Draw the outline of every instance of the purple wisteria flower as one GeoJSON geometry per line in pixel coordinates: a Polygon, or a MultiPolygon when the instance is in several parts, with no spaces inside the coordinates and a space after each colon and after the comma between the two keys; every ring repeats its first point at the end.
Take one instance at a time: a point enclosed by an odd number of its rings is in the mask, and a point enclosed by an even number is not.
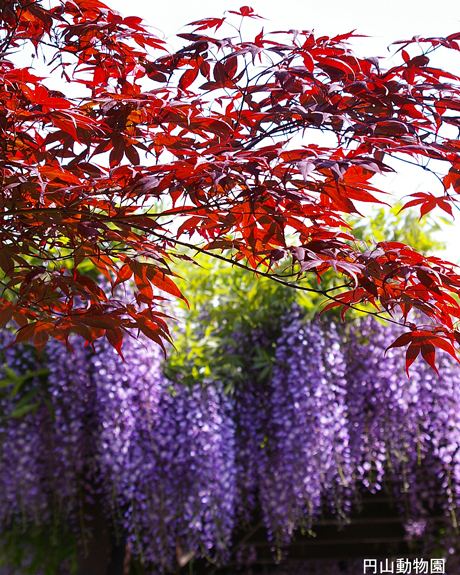
{"type": "Polygon", "coordinates": [[[260,497],[264,518],[269,534],[281,543],[286,543],[296,528],[309,525],[320,512],[323,504],[330,497],[335,500],[335,507],[341,514],[348,510],[348,500],[342,496],[351,486],[351,474],[347,418],[345,364],[340,344],[340,338],[333,323],[323,327],[317,323],[304,323],[298,313],[294,313],[288,319],[276,351],[275,366],[271,385],[266,448],[263,455],[263,468],[260,490],[260,497]]]}

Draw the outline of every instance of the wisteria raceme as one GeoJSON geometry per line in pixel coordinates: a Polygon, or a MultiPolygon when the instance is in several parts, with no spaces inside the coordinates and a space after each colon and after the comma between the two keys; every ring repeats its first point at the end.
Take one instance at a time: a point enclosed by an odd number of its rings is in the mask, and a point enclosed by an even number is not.
{"type": "MultiPolygon", "coordinates": [[[[0,532],[17,520],[21,525],[29,522],[40,524],[50,519],[48,501],[50,489],[48,473],[46,445],[43,440],[42,431],[49,421],[49,411],[42,405],[37,405],[35,409],[16,418],[13,414],[21,405],[20,400],[27,396],[33,401],[40,397],[40,382],[36,376],[23,380],[22,375],[38,372],[39,366],[29,346],[7,347],[14,339],[8,331],[3,331],[0,335],[2,360],[0,368],[0,377],[7,384],[0,399],[0,515],[0,532]]],[[[23,401],[24,407],[28,404],[23,401]]]]}
{"type": "Polygon", "coordinates": [[[373,491],[381,489],[384,481],[391,482],[407,527],[407,536],[418,536],[438,501],[436,474],[426,473],[428,468],[436,464],[427,427],[427,420],[432,412],[433,397],[433,373],[427,373],[424,366],[418,365],[409,379],[405,372],[404,357],[394,349],[390,349],[385,353],[390,338],[400,334],[397,327],[385,326],[372,319],[362,319],[359,324],[359,329],[348,330],[347,355],[347,378],[348,386],[347,403],[349,412],[352,458],[357,477],[363,485],[373,491]]]}
{"type": "MultiPolygon", "coordinates": [[[[2,425],[10,439],[2,441],[3,461],[0,470],[0,481],[2,493],[8,493],[10,516],[20,522],[23,527],[29,523],[45,525],[50,533],[51,540],[56,542],[69,530],[73,530],[79,540],[91,534],[84,509],[95,493],[96,474],[95,461],[95,438],[99,430],[94,390],[89,368],[90,349],[83,347],[83,340],[73,339],[76,351],[72,354],[61,342],[51,341],[44,356],[38,362],[35,350],[27,345],[2,347],[8,367],[14,371],[19,379],[27,377],[12,402],[11,395],[2,394],[2,425]],[[21,417],[7,417],[16,404],[28,412],[21,417]],[[26,377],[37,372],[40,376],[26,377]]],[[[9,523],[3,519],[0,524],[0,529],[8,529],[9,523]]]]}
{"type": "Polygon", "coordinates": [[[60,512],[71,519],[74,526],[81,529],[80,510],[84,503],[83,498],[94,496],[96,471],[95,464],[95,445],[100,429],[95,390],[90,368],[91,348],[83,346],[83,339],[73,338],[73,353],[63,343],[55,340],[50,341],[46,351],[48,358],[46,362],[49,370],[48,383],[48,390],[52,419],[43,431],[48,441],[48,464],[51,476],[50,480],[54,493],[59,497],[60,512]]]}
{"type": "Polygon", "coordinates": [[[265,468],[262,473],[260,495],[264,518],[269,533],[282,543],[287,542],[293,531],[300,526],[310,524],[320,511],[328,495],[334,494],[337,506],[342,513],[347,510],[347,500],[343,498],[343,492],[350,488],[351,480],[348,440],[347,411],[345,403],[345,366],[336,329],[333,323],[326,328],[316,323],[304,324],[299,313],[294,312],[288,319],[287,324],[279,341],[275,359],[275,367],[271,384],[267,447],[265,451],[265,468]]]}
{"type": "Polygon", "coordinates": [[[347,401],[350,426],[350,442],[352,459],[358,475],[366,487],[373,489],[380,489],[386,465],[398,472],[408,460],[416,459],[425,445],[420,425],[421,418],[426,411],[427,395],[420,395],[420,377],[415,373],[409,380],[404,373],[404,360],[396,349],[391,349],[385,354],[389,338],[393,336],[392,328],[385,327],[372,320],[361,320],[358,330],[349,330],[347,346],[347,401]]]}
{"type": "Polygon", "coordinates": [[[246,362],[244,373],[242,379],[235,386],[233,400],[233,417],[236,426],[235,433],[235,460],[237,472],[236,480],[237,484],[236,516],[238,520],[244,524],[249,524],[253,517],[258,504],[258,495],[260,488],[260,481],[264,459],[263,453],[265,448],[270,402],[269,382],[267,377],[261,377],[259,372],[252,363],[252,358],[247,356],[247,350],[253,350],[258,347],[269,348],[276,340],[271,333],[267,333],[267,328],[260,327],[249,332],[240,330],[235,333],[233,339],[235,345],[228,353],[235,353],[245,358],[246,362]]]}
{"type": "Polygon", "coordinates": [[[245,523],[250,522],[257,506],[257,496],[260,486],[260,480],[264,458],[263,453],[265,449],[267,426],[269,395],[266,385],[256,381],[255,378],[250,377],[243,381],[236,391],[234,400],[235,404],[234,417],[236,425],[236,449],[235,456],[237,472],[237,492],[236,513],[238,518],[245,523]]]}
{"type": "Polygon", "coordinates": [[[389,339],[398,335],[397,329],[382,325],[369,318],[359,323],[359,329],[348,329],[347,358],[347,403],[349,412],[352,459],[358,478],[371,490],[380,489],[385,475],[393,482],[395,494],[404,506],[408,536],[420,536],[435,510],[443,509],[456,525],[456,510],[460,503],[459,451],[460,447],[460,370],[458,364],[444,353],[439,356],[439,376],[424,364],[418,364],[408,379],[405,373],[404,358],[394,348],[385,352],[389,339]]]}
{"type": "MultiPolygon", "coordinates": [[[[419,370],[424,385],[425,393],[429,393],[430,401],[424,422],[424,430],[430,439],[430,454],[423,462],[423,482],[415,483],[410,487],[417,494],[423,493],[431,508],[437,506],[444,510],[446,516],[444,541],[443,545],[451,556],[449,562],[449,569],[458,571],[460,560],[458,545],[458,525],[460,516],[460,371],[458,367],[446,353],[439,357],[439,378],[424,366],[419,370]]],[[[436,540],[431,545],[440,545],[436,540]]]]}
{"type": "MultiPolygon", "coordinates": [[[[124,351],[129,361],[123,362],[109,345],[97,344],[97,352],[91,361],[100,422],[97,453],[105,505],[121,524],[125,522],[124,515],[127,506],[134,515],[138,506],[143,508],[151,489],[155,493],[155,485],[159,482],[158,470],[151,456],[151,444],[155,441],[150,435],[151,426],[158,415],[158,406],[162,385],[159,352],[152,345],[145,347],[143,341],[128,340],[125,344],[124,351]],[[141,478],[147,474],[146,483],[142,484],[141,478]]],[[[132,524],[127,524],[128,536],[132,534],[132,524]]],[[[133,550],[138,550],[142,548],[139,543],[133,550]]]]}
{"type": "Polygon", "coordinates": [[[175,387],[172,394],[168,390],[163,394],[161,406],[163,415],[156,431],[158,442],[157,455],[162,471],[164,499],[174,532],[179,536],[181,548],[185,554],[200,549],[207,555],[225,559],[229,548],[234,525],[235,505],[234,425],[228,415],[230,410],[225,397],[219,390],[210,387],[195,386],[191,389],[175,387]]]}
{"type": "Polygon", "coordinates": [[[159,349],[147,340],[131,340],[124,349],[129,360],[124,364],[110,346],[99,345],[93,361],[93,374],[100,408],[101,426],[99,441],[99,456],[105,494],[111,494],[108,502],[121,518],[121,522],[133,544],[133,550],[150,563],[171,568],[176,560],[191,553],[223,556],[230,544],[233,527],[235,491],[234,426],[229,416],[228,400],[217,388],[196,386],[192,389],[174,385],[162,376],[159,349]]]}

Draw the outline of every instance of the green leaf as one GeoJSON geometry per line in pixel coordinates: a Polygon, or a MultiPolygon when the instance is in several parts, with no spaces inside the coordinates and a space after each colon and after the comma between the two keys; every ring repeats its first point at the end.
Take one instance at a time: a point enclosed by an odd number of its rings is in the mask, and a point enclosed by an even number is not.
{"type": "Polygon", "coordinates": [[[20,408],[15,409],[10,413],[8,417],[15,418],[19,418],[23,416],[32,411],[38,407],[40,403],[40,401],[39,401],[32,404],[26,405],[20,408]]]}
{"type": "Polygon", "coordinates": [[[9,387],[9,386],[14,384],[15,383],[14,380],[7,378],[0,380],[0,389],[2,388],[9,387]]]}
{"type": "Polygon", "coordinates": [[[35,387],[30,390],[15,404],[8,417],[12,417],[17,418],[27,413],[36,407],[40,402],[34,403],[32,407],[29,402],[33,399],[40,393],[41,389],[39,387],[35,387]]]}
{"type": "MultiPolygon", "coordinates": [[[[15,387],[11,391],[9,396],[11,400],[16,396],[25,382],[30,379],[35,377],[39,377],[43,375],[49,375],[49,368],[44,368],[31,372],[26,373],[22,376],[17,376],[14,371],[10,369],[5,367],[5,371],[10,378],[13,379],[13,383],[16,383],[15,387]]],[[[2,387],[7,387],[8,385],[7,383],[2,387]]]]}
{"type": "Polygon", "coordinates": [[[21,377],[17,376],[15,372],[11,368],[6,365],[4,365],[4,371],[8,377],[8,379],[13,381],[15,382],[19,382],[23,379],[21,377]]]}

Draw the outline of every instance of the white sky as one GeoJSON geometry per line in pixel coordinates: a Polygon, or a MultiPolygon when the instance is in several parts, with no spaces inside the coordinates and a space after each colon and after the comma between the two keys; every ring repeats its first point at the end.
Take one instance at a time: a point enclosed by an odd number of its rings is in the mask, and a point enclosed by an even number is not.
{"type": "MultiPolygon", "coordinates": [[[[445,35],[460,30],[460,6],[456,0],[368,0],[277,0],[248,0],[248,4],[259,14],[267,19],[264,25],[266,30],[285,29],[313,29],[321,35],[331,35],[355,29],[360,33],[380,38],[383,48],[392,40],[417,35],[445,35]]],[[[202,0],[195,2],[188,0],[180,0],[157,2],[147,2],[143,0],[105,0],[108,5],[125,15],[135,15],[143,17],[149,24],[160,29],[168,36],[175,34],[180,28],[189,22],[205,17],[221,17],[225,10],[238,10],[245,2],[241,0],[202,0]]]]}
{"type": "MultiPolygon", "coordinates": [[[[255,20],[250,32],[257,33],[263,26],[266,31],[297,29],[314,29],[316,34],[330,36],[354,30],[371,38],[356,39],[352,46],[358,54],[369,56],[384,56],[390,53],[386,49],[391,42],[416,36],[445,36],[460,31],[460,3],[456,0],[280,0],[247,0],[247,4],[267,20],[255,20]]],[[[226,10],[237,10],[245,4],[244,0],[201,0],[197,3],[190,0],[165,0],[161,1],[131,0],[104,0],[108,5],[125,16],[140,16],[151,26],[158,29],[157,34],[163,35],[176,46],[174,35],[189,22],[208,17],[221,17],[226,10]]],[[[437,236],[448,244],[448,249],[441,256],[460,263],[460,211],[454,210],[459,213],[453,226],[444,226],[444,231],[437,236]]],[[[416,190],[428,191],[430,184],[420,179],[414,181],[413,174],[405,173],[398,179],[392,177],[388,182],[391,189],[401,195],[408,194],[416,190]]],[[[438,61],[432,60],[432,64],[449,69],[460,75],[460,56],[438,61]]]]}

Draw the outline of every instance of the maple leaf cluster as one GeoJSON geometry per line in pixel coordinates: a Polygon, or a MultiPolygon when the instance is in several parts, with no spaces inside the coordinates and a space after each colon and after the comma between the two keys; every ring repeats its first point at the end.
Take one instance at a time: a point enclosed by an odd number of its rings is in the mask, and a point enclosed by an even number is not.
{"type": "Polygon", "coordinates": [[[405,207],[419,205],[423,216],[437,206],[451,215],[460,189],[460,141],[451,134],[459,127],[460,89],[458,76],[430,65],[430,53],[439,49],[459,51],[460,33],[444,38],[416,38],[400,43],[401,63],[385,70],[377,58],[358,58],[347,46],[353,34],[317,38],[309,30],[257,35],[252,41],[220,35],[228,21],[260,18],[249,7],[192,23],[190,33],[179,34],[185,46],[173,52],[164,41],[147,31],[140,17],[123,17],[97,0],[60,0],[50,9],[37,0],[2,0],[0,22],[0,73],[1,275],[0,326],[14,320],[19,327],[16,341],[32,340],[40,352],[50,336],[66,342],[73,331],[91,343],[104,335],[120,353],[124,334],[140,332],[162,345],[170,336],[161,303],[166,296],[184,297],[176,286],[173,259],[186,257],[186,248],[208,253],[293,286],[312,273],[318,278],[318,288],[304,288],[323,293],[330,307],[373,309],[410,328],[395,345],[408,345],[408,365],[420,354],[433,367],[436,347],[457,353],[460,276],[454,264],[422,254],[399,242],[381,242],[363,251],[345,217],[359,212],[356,202],[384,203],[371,178],[392,171],[389,160],[397,157],[429,171],[432,158],[446,166],[437,191],[416,193],[405,207]],[[39,76],[41,67],[20,67],[16,54],[30,50],[43,56],[49,78],[59,78],[59,90],[51,89],[47,78],[39,76]],[[114,287],[134,280],[136,297],[129,301],[114,295],[114,287]],[[331,291],[320,282],[324,273],[331,269],[345,280],[331,291]],[[422,311],[426,324],[418,326],[408,320],[411,311],[422,311]],[[320,132],[334,138],[334,145],[311,143],[320,132]],[[107,288],[101,287],[89,270],[89,264],[107,279],[107,288]]]}

